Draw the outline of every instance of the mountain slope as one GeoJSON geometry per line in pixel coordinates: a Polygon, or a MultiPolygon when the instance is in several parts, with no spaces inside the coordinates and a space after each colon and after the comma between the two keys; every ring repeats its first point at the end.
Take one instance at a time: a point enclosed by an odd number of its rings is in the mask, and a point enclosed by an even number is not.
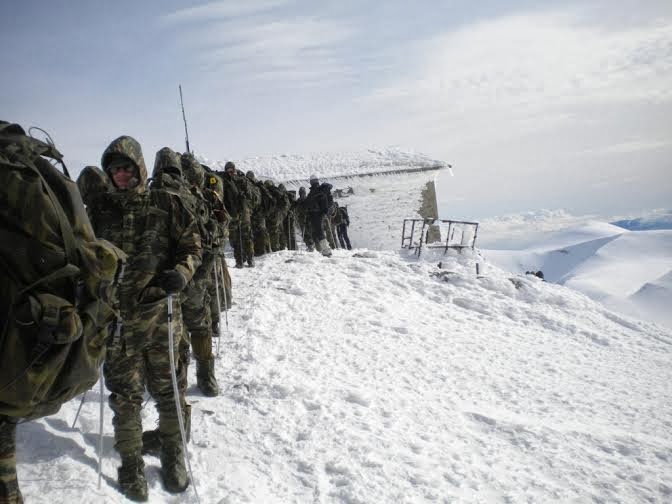
{"type": "MultiPolygon", "coordinates": [[[[444,269],[437,269],[438,256],[419,263],[390,252],[336,251],[330,260],[316,254],[281,252],[260,258],[257,268],[232,271],[236,304],[228,316],[232,334],[222,339],[222,356],[216,367],[224,393],[208,400],[189,388],[193,409],[192,462],[202,502],[329,503],[414,502],[539,502],[558,501],[663,502],[670,499],[672,391],[671,387],[672,331],[614,314],[578,292],[533,278],[513,277],[492,266],[484,278],[476,279],[470,254],[442,258],[444,269]]],[[[114,488],[118,458],[112,449],[110,415],[107,409],[103,488],[95,491],[96,393],[83,408],[79,431],[70,429],[78,401],[69,402],[57,416],[19,427],[19,475],[30,503],[123,502],[114,488]]],[[[161,489],[157,458],[146,457],[151,502],[196,502],[191,489],[183,498],[171,497],[161,489]]],[[[143,410],[147,429],[157,417],[150,405],[143,410]]]]}

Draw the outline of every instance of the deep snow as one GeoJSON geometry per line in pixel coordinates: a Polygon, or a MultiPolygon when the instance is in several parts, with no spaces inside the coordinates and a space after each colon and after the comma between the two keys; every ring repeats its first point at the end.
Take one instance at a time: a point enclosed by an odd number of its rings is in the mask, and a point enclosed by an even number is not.
{"type": "MultiPolygon", "coordinates": [[[[511,275],[490,265],[481,279],[474,274],[476,258],[467,253],[446,259],[427,255],[420,261],[391,252],[336,250],[331,260],[306,252],[278,252],[259,259],[256,269],[232,270],[236,303],[229,315],[231,334],[224,338],[217,373],[224,392],[217,398],[203,398],[192,385],[189,394],[193,405],[192,462],[202,503],[237,503],[574,502],[669,502],[672,497],[672,372],[670,366],[672,339],[671,330],[616,314],[574,290],[530,277],[511,275]]],[[[70,401],[57,415],[19,427],[19,478],[28,503],[123,502],[115,487],[117,457],[112,448],[110,413],[106,406],[104,479],[101,491],[96,490],[97,392],[90,392],[77,429],[70,428],[79,401],[70,401]]],[[[161,490],[158,458],[146,457],[151,502],[196,502],[192,490],[177,498],[161,490]]],[[[150,404],[144,409],[145,427],[152,427],[157,416],[150,404]]]]}

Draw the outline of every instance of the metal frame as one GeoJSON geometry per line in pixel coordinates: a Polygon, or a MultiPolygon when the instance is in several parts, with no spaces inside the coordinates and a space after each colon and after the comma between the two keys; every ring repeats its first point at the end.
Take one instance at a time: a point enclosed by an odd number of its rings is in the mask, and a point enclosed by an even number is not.
{"type": "Polygon", "coordinates": [[[419,257],[422,251],[423,245],[427,248],[444,248],[444,255],[450,249],[460,250],[467,248],[474,250],[478,232],[479,223],[468,221],[461,221],[445,219],[404,219],[402,229],[401,248],[406,248],[410,250],[415,250],[415,254],[419,257]],[[426,229],[437,222],[448,223],[448,231],[446,235],[445,243],[440,245],[431,245],[424,243],[426,229]],[[457,228],[457,225],[464,225],[474,227],[474,232],[470,245],[461,245],[449,244],[457,228]],[[420,238],[416,246],[413,243],[413,238],[415,234],[416,223],[423,223],[420,232],[420,238]],[[410,223],[410,233],[406,233],[410,223]]]}

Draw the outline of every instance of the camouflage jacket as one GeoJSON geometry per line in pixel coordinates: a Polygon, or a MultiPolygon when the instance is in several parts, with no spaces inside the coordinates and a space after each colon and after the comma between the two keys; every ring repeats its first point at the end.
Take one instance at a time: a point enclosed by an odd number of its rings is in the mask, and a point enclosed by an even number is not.
{"type": "Polygon", "coordinates": [[[166,322],[166,292],[153,284],[154,278],[165,270],[174,269],[183,274],[187,281],[191,279],[201,262],[202,249],[197,223],[178,196],[166,190],[159,189],[147,190],[147,173],[140,146],[134,139],[122,136],[112,142],[103,154],[102,167],[111,179],[107,166],[113,156],[123,156],[131,160],[138,169],[139,179],[133,188],[121,191],[113,186],[110,192],[101,194],[101,199],[96,206],[98,210],[91,220],[97,236],[107,239],[122,249],[128,256],[127,266],[119,292],[120,307],[124,323],[124,335],[127,353],[132,353],[145,344],[142,326],[153,323],[160,324],[166,322]]]}

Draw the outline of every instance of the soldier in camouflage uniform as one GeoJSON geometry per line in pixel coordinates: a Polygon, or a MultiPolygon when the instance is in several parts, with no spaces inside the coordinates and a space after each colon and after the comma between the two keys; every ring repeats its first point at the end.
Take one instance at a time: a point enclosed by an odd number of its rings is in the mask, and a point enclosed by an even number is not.
{"type": "Polygon", "coordinates": [[[301,233],[302,238],[309,252],[314,250],[314,243],[312,238],[312,234],[306,210],[306,190],[303,186],[299,188],[299,196],[294,205],[294,213],[296,225],[298,225],[301,233]]]}
{"type": "Polygon", "coordinates": [[[287,214],[283,223],[283,235],[287,241],[287,250],[297,250],[296,244],[295,227],[295,212],[294,212],[296,200],[296,191],[292,190],[290,191],[285,191],[289,202],[289,206],[287,214]]]}
{"type": "Polygon", "coordinates": [[[212,323],[212,336],[219,336],[220,310],[230,309],[232,304],[232,282],[224,255],[224,249],[228,236],[231,217],[223,201],[224,187],[222,179],[216,174],[206,168],[205,187],[204,193],[210,204],[216,218],[213,234],[213,249],[215,256],[216,271],[222,272],[225,280],[221,282],[221,273],[216,282],[213,274],[208,285],[208,291],[210,298],[210,308],[212,323]],[[218,305],[217,286],[219,285],[219,303],[218,305]]]}
{"type": "Polygon", "coordinates": [[[214,357],[212,353],[212,329],[210,295],[208,291],[209,285],[213,279],[216,252],[213,237],[217,234],[219,225],[214,209],[206,198],[204,191],[205,173],[203,169],[193,156],[186,154],[182,156],[183,172],[190,186],[190,190],[198,206],[197,213],[202,224],[203,261],[201,265],[183,293],[182,299],[183,315],[186,327],[190,333],[192,350],[197,363],[197,386],[205,396],[213,397],[220,393],[214,370],[214,357]]]}
{"type": "Polygon", "coordinates": [[[232,218],[229,227],[229,238],[236,262],[236,268],[242,268],[246,261],[250,267],[254,267],[254,246],[251,222],[251,209],[245,189],[246,185],[245,174],[237,170],[234,163],[230,161],[225,164],[225,170],[223,178],[225,189],[225,204],[232,218]]]}
{"type": "Polygon", "coordinates": [[[252,224],[254,244],[254,255],[258,257],[263,255],[271,251],[271,245],[270,238],[267,227],[267,219],[272,218],[273,206],[273,199],[262,182],[257,180],[254,172],[251,170],[246,173],[246,177],[257,186],[261,193],[262,203],[252,214],[252,224]]]}
{"type": "MultiPolygon", "coordinates": [[[[114,188],[101,196],[97,212],[91,220],[97,235],[119,246],[129,257],[123,281],[119,289],[120,310],[124,321],[123,329],[109,343],[104,371],[106,385],[110,392],[110,405],[113,411],[115,447],[121,458],[118,478],[121,492],[131,500],[146,501],[148,497],[142,454],[142,434],[141,411],[145,386],[157,403],[161,441],[161,474],[166,490],[177,493],[184,491],[190,483],[187,476],[171,379],[168,338],[167,296],[178,294],[193,276],[201,262],[201,243],[196,223],[179,198],[165,190],[147,190],[147,172],[139,143],[131,137],[123,136],[113,141],[102,154],[102,167],[114,188]]],[[[175,322],[180,320],[179,303],[175,303],[175,322]]],[[[175,356],[178,352],[179,339],[173,349],[175,356]]]]}

